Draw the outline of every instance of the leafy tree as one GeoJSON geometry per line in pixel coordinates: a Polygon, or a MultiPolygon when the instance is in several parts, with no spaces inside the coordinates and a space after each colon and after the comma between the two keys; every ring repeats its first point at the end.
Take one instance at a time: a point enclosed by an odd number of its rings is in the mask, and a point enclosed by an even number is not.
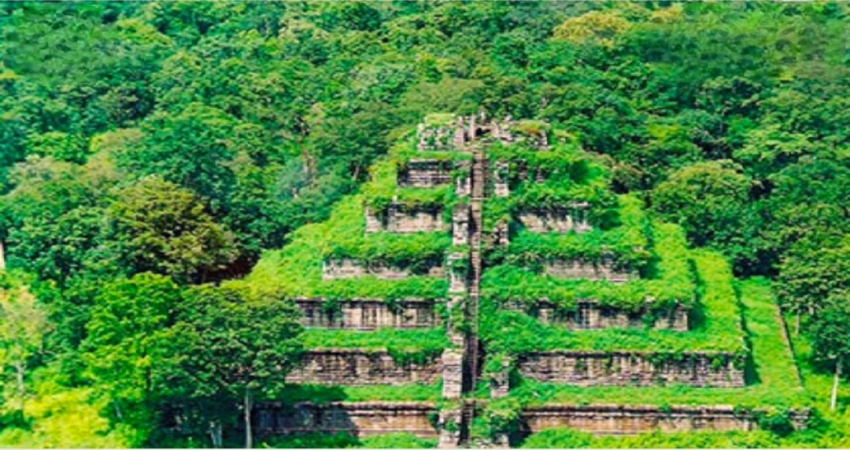
{"type": "Polygon", "coordinates": [[[116,280],[103,286],[95,300],[90,319],[86,325],[87,337],[79,348],[85,353],[83,357],[88,366],[88,374],[109,396],[118,419],[135,425],[141,431],[142,427],[137,425],[157,426],[146,417],[162,400],[157,394],[162,388],[162,378],[174,356],[168,343],[173,338],[171,331],[175,318],[175,311],[182,297],[180,288],[167,277],[146,273],[124,280],[116,280]],[[139,415],[146,423],[139,424],[139,415]]]}
{"type": "Polygon", "coordinates": [[[149,177],[116,192],[116,201],[109,207],[114,223],[114,240],[121,243],[122,260],[138,273],[149,271],[172,276],[181,281],[202,280],[210,273],[223,267],[234,258],[233,238],[206,213],[204,205],[189,191],[157,177],[149,177]]]}
{"type": "Polygon", "coordinates": [[[47,319],[47,314],[28,290],[11,279],[10,275],[0,270],[0,369],[11,368],[14,374],[14,380],[10,385],[14,386],[14,397],[18,400],[17,407],[19,411],[23,411],[28,392],[27,385],[28,373],[34,357],[43,351],[43,338],[50,328],[50,324],[47,319]]]}
{"type": "Polygon", "coordinates": [[[843,375],[843,366],[850,356],[850,297],[847,290],[840,292],[836,292],[831,295],[829,305],[819,314],[814,322],[812,333],[814,356],[818,359],[832,367],[834,375],[830,404],[830,409],[835,410],[837,401],[837,393],[839,381],[843,375]]]}
{"type": "MultiPolygon", "coordinates": [[[[238,287],[231,286],[223,287],[201,286],[188,291],[186,300],[179,307],[178,320],[174,328],[174,352],[181,354],[181,360],[175,371],[172,386],[186,398],[191,400],[196,408],[211,403],[221,405],[237,403],[241,400],[244,417],[246,447],[252,447],[251,413],[254,396],[269,393],[282,386],[286,376],[298,361],[301,343],[297,338],[300,331],[297,309],[290,303],[278,298],[253,299],[238,287]]],[[[220,428],[214,426],[220,436],[213,435],[213,445],[221,445],[220,428]]],[[[209,417],[213,414],[203,412],[199,415],[209,417]]],[[[213,416],[212,421],[221,420],[213,416]]]]}
{"type": "Polygon", "coordinates": [[[682,225],[687,231],[689,240],[695,245],[702,246],[711,245],[725,250],[736,259],[751,257],[748,240],[752,238],[751,234],[756,228],[747,222],[754,219],[747,211],[750,190],[753,183],[747,176],[741,173],[741,167],[727,160],[698,163],[684,168],[670,175],[668,180],[659,184],[652,194],[653,207],[665,219],[682,225]]]}

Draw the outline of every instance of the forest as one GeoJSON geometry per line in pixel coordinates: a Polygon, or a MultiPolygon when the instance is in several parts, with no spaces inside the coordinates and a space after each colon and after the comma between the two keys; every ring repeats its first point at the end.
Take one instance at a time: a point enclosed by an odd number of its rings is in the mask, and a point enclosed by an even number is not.
{"type": "MultiPolygon", "coordinates": [[[[630,196],[657,219],[680,226],[689,247],[722,253],[741,285],[778,301],[818,424],[787,436],[768,432],[599,438],[579,433],[540,433],[526,443],[529,447],[850,446],[850,168],[850,5],[843,2],[598,2],[395,0],[376,2],[0,2],[0,447],[199,447],[243,445],[238,423],[253,401],[278,398],[288,391],[283,379],[306,344],[295,306],[281,293],[271,294],[239,284],[267,252],[287,248],[297,228],[329,219],[334,206],[370,181],[369,168],[432,112],[545,121],[569,132],[567,137],[606,166],[615,194],[630,196]]],[[[432,443],[395,437],[358,440],[344,436],[259,443],[267,446],[418,447],[432,443]]]]}

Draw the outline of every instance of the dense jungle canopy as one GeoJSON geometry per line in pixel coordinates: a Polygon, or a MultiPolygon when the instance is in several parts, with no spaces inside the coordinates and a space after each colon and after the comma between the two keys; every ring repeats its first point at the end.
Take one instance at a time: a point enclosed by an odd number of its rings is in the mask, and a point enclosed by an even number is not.
{"type": "MultiPolygon", "coordinates": [[[[226,430],[238,416],[240,392],[249,386],[272,397],[283,383],[267,369],[299,352],[297,312],[284,301],[270,302],[227,282],[247,275],[264,251],[286,247],[293,229],[327,219],[333,204],[369,179],[368,167],[429,113],[445,112],[543,120],[557,125],[610,168],[616,193],[630,193],[659,218],[682,226],[692,247],[709,247],[727,256],[737,277],[770,277],[793,336],[805,352],[799,362],[828,385],[837,367],[850,355],[850,237],[850,24],[850,6],[841,2],[495,2],[446,0],[363,2],[0,2],[0,242],[5,253],[5,271],[0,267],[0,446],[209,446],[208,423],[223,423],[226,430]],[[176,408],[191,420],[189,436],[168,433],[176,408]],[[231,346],[232,335],[250,336],[231,346]],[[237,357],[239,369],[225,362],[237,357]]],[[[845,393],[823,428],[812,432],[812,445],[836,442],[850,430],[845,393]]],[[[745,445],[739,441],[670,441],[672,445],[745,445]]],[[[776,437],[764,436],[754,446],[781,445],[776,437]]],[[[580,438],[571,444],[613,446],[580,438]]],[[[658,446],[651,440],[622,445],[658,446]]],[[[828,389],[811,393],[827,401],[828,389]]]]}

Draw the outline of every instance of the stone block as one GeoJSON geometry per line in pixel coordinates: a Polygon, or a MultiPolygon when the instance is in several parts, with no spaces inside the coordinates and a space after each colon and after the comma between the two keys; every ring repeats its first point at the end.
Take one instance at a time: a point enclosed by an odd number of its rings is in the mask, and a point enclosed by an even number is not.
{"type": "MultiPolygon", "coordinates": [[[[567,428],[599,435],[632,435],[656,431],[667,432],[687,432],[708,430],[717,431],[752,431],[758,427],[756,418],[750,413],[737,412],[732,405],[700,406],[673,406],[663,409],[650,405],[584,405],[547,405],[523,409],[521,417],[521,428],[528,433],[534,433],[551,428],[567,428]]],[[[807,411],[792,411],[791,420],[797,429],[804,428],[809,415],[807,411]]]]}
{"type": "MultiPolygon", "coordinates": [[[[648,312],[649,304],[642,310],[632,313],[613,308],[604,307],[594,300],[578,300],[574,311],[561,311],[552,303],[545,299],[535,301],[532,308],[525,306],[525,302],[517,301],[506,304],[507,309],[524,311],[542,322],[547,324],[560,325],[573,330],[619,328],[644,328],[646,324],[643,317],[648,312]]],[[[653,325],[654,329],[665,329],[677,331],[688,331],[688,309],[680,305],[673,308],[668,314],[657,317],[653,325]]]]}
{"type": "Polygon", "coordinates": [[[454,349],[448,349],[443,352],[442,359],[443,377],[443,388],[442,397],[445,399],[459,399],[461,395],[462,383],[462,363],[463,355],[462,351],[454,349]]]}
{"type": "Polygon", "coordinates": [[[439,412],[439,435],[438,448],[459,448],[461,436],[460,430],[462,419],[462,409],[458,408],[444,409],[439,412]]]}
{"type": "Polygon", "coordinates": [[[458,204],[454,206],[452,213],[452,245],[469,245],[469,226],[470,212],[468,204],[458,204]]]}
{"type": "Polygon", "coordinates": [[[308,328],[334,328],[364,330],[370,330],[387,327],[406,329],[413,328],[431,328],[440,324],[440,318],[435,312],[434,301],[419,299],[408,299],[398,300],[392,309],[384,300],[354,299],[340,302],[338,310],[329,311],[325,308],[323,299],[311,299],[303,298],[294,300],[302,312],[302,324],[308,328]]]}
{"type": "Polygon", "coordinates": [[[402,187],[427,188],[433,188],[452,183],[452,174],[453,164],[451,161],[430,159],[414,159],[407,161],[406,165],[398,168],[397,177],[397,184],[402,187]]]}
{"type": "Polygon", "coordinates": [[[290,373],[285,380],[289,383],[358,386],[367,385],[407,384],[415,383],[432,384],[442,375],[442,368],[439,359],[422,365],[408,362],[400,364],[388,352],[354,349],[322,349],[305,351],[297,368],[290,373]]]}
{"type": "Polygon", "coordinates": [[[612,258],[605,258],[601,261],[597,262],[578,259],[568,260],[552,260],[543,263],[543,273],[553,277],[560,278],[602,280],[618,283],[625,282],[637,277],[637,274],[615,268],[612,258]]]}
{"type": "Polygon", "coordinates": [[[694,352],[682,354],[682,360],[666,360],[652,363],[653,354],[636,352],[600,352],[556,351],[554,352],[538,352],[522,355],[517,358],[517,366],[520,373],[525,377],[543,382],[563,383],[584,386],[652,386],[662,384],[682,384],[697,387],[711,387],[734,388],[745,386],[743,369],[735,367],[732,355],[712,353],[694,352]]]}
{"type": "Polygon", "coordinates": [[[563,234],[569,232],[583,233],[591,230],[592,228],[588,221],[587,214],[587,208],[590,206],[586,203],[576,203],[565,208],[541,210],[525,210],[518,212],[516,219],[529,231],[535,233],[558,233],[563,234]]]}
{"type": "Polygon", "coordinates": [[[271,402],[267,402],[256,405],[254,430],[257,436],[292,435],[311,433],[324,433],[328,434],[345,433],[358,437],[395,433],[404,433],[426,438],[436,438],[440,435],[430,419],[436,412],[436,408],[432,403],[422,402],[361,402],[357,403],[335,402],[320,404],[304,402],[293,405],[271,402]]]}

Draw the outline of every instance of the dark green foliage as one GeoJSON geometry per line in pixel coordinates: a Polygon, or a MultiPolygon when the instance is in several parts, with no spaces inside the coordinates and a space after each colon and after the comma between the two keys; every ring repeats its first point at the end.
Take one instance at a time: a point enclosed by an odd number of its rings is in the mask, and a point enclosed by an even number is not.
{"type": "MultiPolygon", "coordinates": [[[[662,256],[660,236],[709,246],[732,258],[735,274],[773,276],[781,304],[807,339],[832,335],[844,314],[836,305],[847,297],[849,95],[846,38],[849,7],[841,2],[686,3],[684,5],[608,2],[9,2],[0,5],[0,242],[4,244],[8,268],[27,272],[27,283],[52,322],[40,357],[31,361],[52,397],[38,397],[36,404],[106,421],[97,425],[81,424],[74,430],[92,432],[63,442],[41,438],[28,441],[14,428],[0,432],[0,446],[118,446],[166,443],[151,436],[116,406],[83,390],[137,398],[136,389],[118,389],[85,361],[127,341],[109,333],[108,317],[120,317],[119,305],[151,313],[153,323],[138,318],[117,329],[128,339],[170,314],[163,307],[184,295],[189,283],[225,280],[252,272],[245,286],[251,295],[326,296],[333,301],[361,295],[393,302],[407,296],[445,298],[447,282],[423,275],[411,279],[321,282],[321,262],[330,256],[404,265],[419,273],[449,250],[449,233],[429,233],[401,239],[379,234],[362,239],[362,206],[384,207],[396,195],[406,205],[442,206],[446,221],[457,200],[449,187],[430,192],[394,188],[395,169],[416,154],[409,140],[393,152],[389,148],[431,112],[471,113],[518,119],[514,132],[531,136],[547,133],[552,149],[538,152],[526,147],[500,150],[512,168],[540,171],[547,181],[536,183],[510,179],[513,197],[485,204],[485,229],[513,219],[524,204],[548,209],[562,201],[588,200],[598,230],[583,236],[530,236],[512,227],[512,241],[517,245],[504,254],[487,254],[510,271],[492,272],[519,286],[511,294],[552,293],[568,311],[579,293],[636,308],[647,292],[659,300],[662,313],[670,301],[699,286],[708,342],[723,342],[739,328],[726,322],[733,306],[709,274],[726,279],[731,272],[705,255],[692,258],[714,267],[694,282],[686,265],[662,267],[687,255],[662,256]],[[611,251],[618,265],[639,271],[646,279],[626,287],[554,282],[510,264],[539,268],[538,251],[547,258],[599,257],[601,244],[611,251]],[[626,209],[644,202],[682,232],[657,226],[651,218],[629,223],[626,209]],[[178,282],[179,296],[149,287],[157,278],[135,278],[148,270],[178,282]],[[334,204],[369,178],[368,168],[376,161],[393,176],[374,176],[358,195],[334,204]],[[149,305],[127,297],[134,288],[152,295],[149,305]],[[63,402],[89,401],[85,414],[63,402]]],[[[823,438],[778,441],[761,433],[694,437],[652,435],[613,443],[568,435],[563,445],[673,446],[847,445],[843,428],[823,438]]],[[[754,330],[770,324],[749,319],[745,325],[753,346],[770,348],[771,358],[755,353],[759,377],[788,378],[786,371],[773,373],[782,345],[754,330]]],[[[511,316],[501,318],[561,345],[563,336],[511,316]]],[[[465,164],[470,157],[455,152],[431,152],[431,157],[465,164]]],[[[828,357],[842,348],[817,340],[817,350],[828,357]]],[[[388,439],[375,445],[418,446],[421,442],[388,439]]],[[[651,333],[627,338],[645,346],[651,333]]],[[[835,370],[830,358],[814,366],[835,370]]]]}

